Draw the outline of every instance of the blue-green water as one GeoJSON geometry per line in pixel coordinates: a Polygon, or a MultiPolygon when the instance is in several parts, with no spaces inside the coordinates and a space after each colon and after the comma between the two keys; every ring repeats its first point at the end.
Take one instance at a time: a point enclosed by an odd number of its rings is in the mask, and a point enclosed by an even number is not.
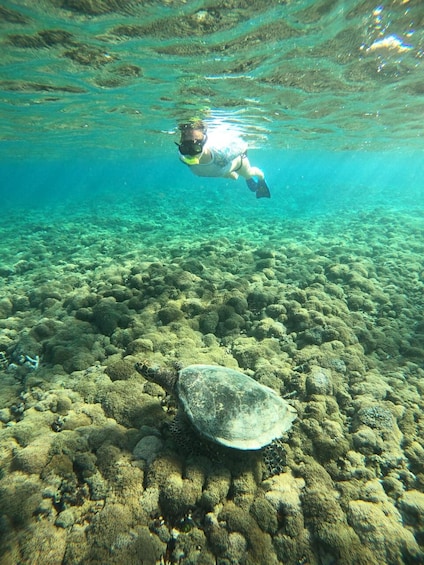
{"type": "Polygon", "coordinates": [[[162,156],[153,154],[130,159],[121,151],[106,155],[91,150],[86,156],[64,154],[61,160],[28,159],[20,162],[6,160],[1,164],[0,173],[2,177],[1,195],[4,208],[8,210],[24,207],[41,210],[47,206],[101,204],[104,198],[120,201],[145,201],[145,211],[162,207],[172,210],[182,198],[187,208],[219,208],[234,216],[235,223],[244,214],[260,214],[263,218],[276,217],[296,218],[316,214],[337,214],[340,209],[360,211],[381,206],[388,209],[421,209],[424,196],[422,155],[419,151],[405,153],[387,152],[339,152],[335,153],[320,151],[287,151],[270,148],[251,150],[250,161],[263,169],[272,192],[272,201],[255,201],[242,180],[236,182],[226,179],[201,179],[193,175],[179,160],[172,142],[161,150],[162,156]]]}
{"type": "MultiPolygon", "coordinates": [[[[417,565],[424,562],[424,238],[424,90],[423,86],[424,4],[419,0],[394,0],[384,3],[343,0],[229,0],[223,1],[21,0],[0,5],[0,143],[0,562],[5,564],[264,565],[417,565]],[[227,451],[201,441],[191,427],[171,433],[176,403],[134,370],[140,360],[173,369],[176,364],[208,363],[238,369],[283,395],[299,415],[274,453],[227,451]],[[225,125],[249,141],[249,160],[264,171],[273,197],[257,200],[242,180],[196,178],[177,158],[178,122],[201,117],[212,128],[225,125]]],[[[258,433],[267,416],[258,405],[258,433]]]]}

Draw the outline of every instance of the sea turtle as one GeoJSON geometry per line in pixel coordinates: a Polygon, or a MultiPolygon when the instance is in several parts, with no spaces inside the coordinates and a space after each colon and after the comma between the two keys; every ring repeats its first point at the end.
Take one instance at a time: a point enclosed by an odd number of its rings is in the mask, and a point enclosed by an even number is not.
{"type": "Polygon", "coordinates": [[[136,364],[136,370],[148,380],[155,382],[177,398],[180,407],[174,425],[174,431],[189,431],[190,427],[194,428],[200,437],[220,445],[239,450],[260,450],[265,448],[265,460],[270,475],[281,471],[281,445],[278,441],[290,428],[297,415],[297,411],[273,390],[259,383],[252,378],[238,371],[221,366],[198,364],[192,365],[172,371],[165,371],[143,362],[136,364]]]}

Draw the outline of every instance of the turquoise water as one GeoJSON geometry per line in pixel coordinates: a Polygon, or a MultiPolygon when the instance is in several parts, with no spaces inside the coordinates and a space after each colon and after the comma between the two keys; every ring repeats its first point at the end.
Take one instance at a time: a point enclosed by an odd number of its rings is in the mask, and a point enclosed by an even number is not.
{"type": "MultiPolygon", "coordinates": [[[[4,2],[0,16],[2,39],[1,159],[2,197],[11,205],[17,200],[56,202],[58,194],[83,198],[85,193],[141,193],[147,183],[155,191],[169,184],[166,172],[172,177],[172,192],[187,188],[199,189],[198,181],[181,168],[175,154],[176,126],[179,120],[199,116],[207,119],[210,127],[226,124],[249,140],[252,158],[264,168],[274,193],[273,210],[280,198],[299,209],[306,209],[312,192],[325,207],[334,193],[351,208],[353,191],[362,192],[355,206],[379,204],[382,191],[395,206],[422,198],[422,64],[423,51],[422,8],[418,2],[399,0],[388,5],[365,2],[219,2],[215,5],[169,0],[162,2],[126,2],[102,0],[44,1],[34,6],[29,2],[4,2]]],[[[228,191],[222,181],[207,183],[205,193],[218,187],[228,191]]]]}
{"type": "MultiPolygon", "coordinates": [[[[46,210],[63,214],[63,206],[67,207],[67,215],[75,206],[80,212],[85,209],[103,208],[105,199],[116,204],[128,203],[128,214],[133,210],[132,202],[140,206],[134,220],[161,210],[182,215],[199,212],[224,213],[230,216],[235,224],[252,217],[266,222],[284,218],[297,219],[322,214],[337,215],[340,210],[359,212],[381,207],[387,210],[421,210],[424,196],[422,155],[417,151],[405,154],[393,152],[381,153],[310,151],[287,151],[272,149],[257,149],[250,152],[250,161],[263,169],[272,192],[272,201],[257,201],[247,189],[243,180],[235,181],[224,179],[201,179],[193,175],[179,162],[171,143],[161,157],[157,155],[128,159],[124,152],[115,153],[105,160],[100,151],[90,157],[64,155],[60,160],[28,160],[16,162],[7,160],[0,166],[0,171],[3,181],[0,191],[4,210],[9,212],[27,208],[38,214],[46,210]]],[[[215,224],[212,220],[207,229],[214,230],[215,224]]],[[[114,213],[112,205],[107,213],[114,213]]]]}
{"type": "MultiPolygon", "coordinates": [[[[383,3],[342,0],[229,0],[223,1],[21,0],[0,5],[0,116],[0,562],[5,564],[282,565],[417,565],[424,562],[424,239],[424,89],[423,85],[424,5],[420,0],[394,0],[383,3]],[[175,362],[216,364],[240,370],[282,395],[299,415],[272,455],[206,447],[192,428],[171,432],[177,403],[135,371],[134,363],[144,361],[173,370],[175,362]],[[273,197],[257,200],[242,180],[196,178],[177,158],[178,122],[201,116],[211,128],[227,126],[249,141],[249,161],[263,170],[273,197]],[[269,477],[268,460],[284,471],[269,477]]],[[[258,406],[258,431],[267,417],[258,406]]]]}

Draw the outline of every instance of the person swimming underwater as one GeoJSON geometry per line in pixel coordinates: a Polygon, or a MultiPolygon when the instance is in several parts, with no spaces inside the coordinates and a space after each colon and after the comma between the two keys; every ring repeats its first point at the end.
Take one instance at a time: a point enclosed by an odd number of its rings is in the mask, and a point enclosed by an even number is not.
{"type": "Polygon", "coordinates": [[[240,175],[244,178],[249,189],[256,194],[256,198],[270,198],[271,194],[264,178],[264,173],[258,168],[251,165],[247,156],[247,143],[239,137],[226,132],[219,135],[213,132],[208,137],[206,124],[201,120],[197,120],[187,123],[183,123],[178,126],[181,136],[180,141],[177,145],[179,149],[179,156],[181,161],[188,166],[195,175],[203,177],[219,177],[237,179],[240,175]]]}

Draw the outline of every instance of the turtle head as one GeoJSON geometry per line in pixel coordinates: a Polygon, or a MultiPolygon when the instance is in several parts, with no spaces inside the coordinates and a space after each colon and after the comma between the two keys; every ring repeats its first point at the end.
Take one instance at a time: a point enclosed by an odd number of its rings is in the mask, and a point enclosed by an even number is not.
{"type": "Polygon", "coordinates": [[[145,378],[150,381],[154,382],[159,385],[163,388],[169,393],[174,393],[176,384],[178,379],[178,370],[176,369],[175,371],[163,370],[157,365],[151,365],[146,361],[144,361],[135,363],[135,369],[145,378]]]}

